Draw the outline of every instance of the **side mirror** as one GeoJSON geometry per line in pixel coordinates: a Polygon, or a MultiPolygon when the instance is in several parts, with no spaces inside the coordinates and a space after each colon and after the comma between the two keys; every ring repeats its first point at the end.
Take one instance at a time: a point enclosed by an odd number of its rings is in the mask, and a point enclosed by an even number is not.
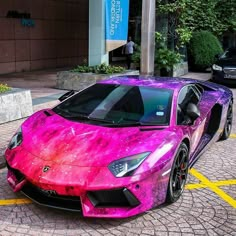
{"type": "Polygon", "coordinates": [[[70,90],[72,91],[67,92],[57,99],[60,101],[61,102],[65,100],[75,94],[75,91],[74,90],[70,90]]]}
{"type": "Polygon", "coordinates": [[[200,111],[198,107],[196,107],[198,106],[192,103],[189,103],[187,107],[187,112],[186,110],[187,116],[189,116],[194,122],[199,116],[200,118],[200,111]]]}

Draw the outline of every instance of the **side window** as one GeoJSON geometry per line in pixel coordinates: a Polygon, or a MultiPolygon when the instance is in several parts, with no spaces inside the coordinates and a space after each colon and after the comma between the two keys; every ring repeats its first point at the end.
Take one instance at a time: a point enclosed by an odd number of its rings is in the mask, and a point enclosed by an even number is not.
{"type": "Polygon", "coordinates": [[[199,98],[198,100],[200,101],[201,99],[202,94],[204,93],[204,89],[199,85],[197,84],[193,86],[194,90],[196,94],[199,98]]]}
{"type": "Polygon", "coordinates": [[[178,96],[177,111],[177,124],[179,125],[183,124],[186,118],[186,110],[189,103],[193,103],[197,105],[200,100],[200,95],[201,95],[199,91],[195,86],[189,85],[181,89],[181,90],[178,96]]]}

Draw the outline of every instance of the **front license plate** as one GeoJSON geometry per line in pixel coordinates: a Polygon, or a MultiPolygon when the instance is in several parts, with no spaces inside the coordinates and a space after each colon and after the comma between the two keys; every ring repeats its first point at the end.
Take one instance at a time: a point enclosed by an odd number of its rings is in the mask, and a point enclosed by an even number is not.
{"type": "Polygon", "coordinates": [[[232,75],[226,74],[225,73],[224,78],[229,79],[236,79],[236,75],[232,75]]]}

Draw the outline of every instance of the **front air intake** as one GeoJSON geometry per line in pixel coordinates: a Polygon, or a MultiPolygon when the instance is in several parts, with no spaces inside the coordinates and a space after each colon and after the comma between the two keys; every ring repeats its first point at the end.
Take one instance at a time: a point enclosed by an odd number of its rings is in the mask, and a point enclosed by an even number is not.
{"type": "Polygon", "coordinates": [[[88,197],[92,203],[95,207],[135,207],[139,205],[140,203],[138,200],[128,189],[124,188],[122,189],[109,190],[95,191],[91,191],[87,193],[88,197]]]}

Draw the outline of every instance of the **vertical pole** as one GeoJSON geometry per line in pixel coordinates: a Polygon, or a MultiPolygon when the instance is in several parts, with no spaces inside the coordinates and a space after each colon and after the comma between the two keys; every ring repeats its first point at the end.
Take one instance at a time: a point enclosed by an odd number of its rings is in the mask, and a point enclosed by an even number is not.
{"type": "Polygon", "coordinates": [[[154,73],[154,65],[155,45],[155,10],[156,0],[142,0],[142,18],[141,39],[141,74],[144,75],[153,75],[154,73]]]}
{"type": "Polygon", "coordinates": [[[90,66],[99,65],[102,63],[104,63],[108,64],[108,53],[106,53],[105,46],[105,0],[89,0],[89,64],[90,66]]]}

